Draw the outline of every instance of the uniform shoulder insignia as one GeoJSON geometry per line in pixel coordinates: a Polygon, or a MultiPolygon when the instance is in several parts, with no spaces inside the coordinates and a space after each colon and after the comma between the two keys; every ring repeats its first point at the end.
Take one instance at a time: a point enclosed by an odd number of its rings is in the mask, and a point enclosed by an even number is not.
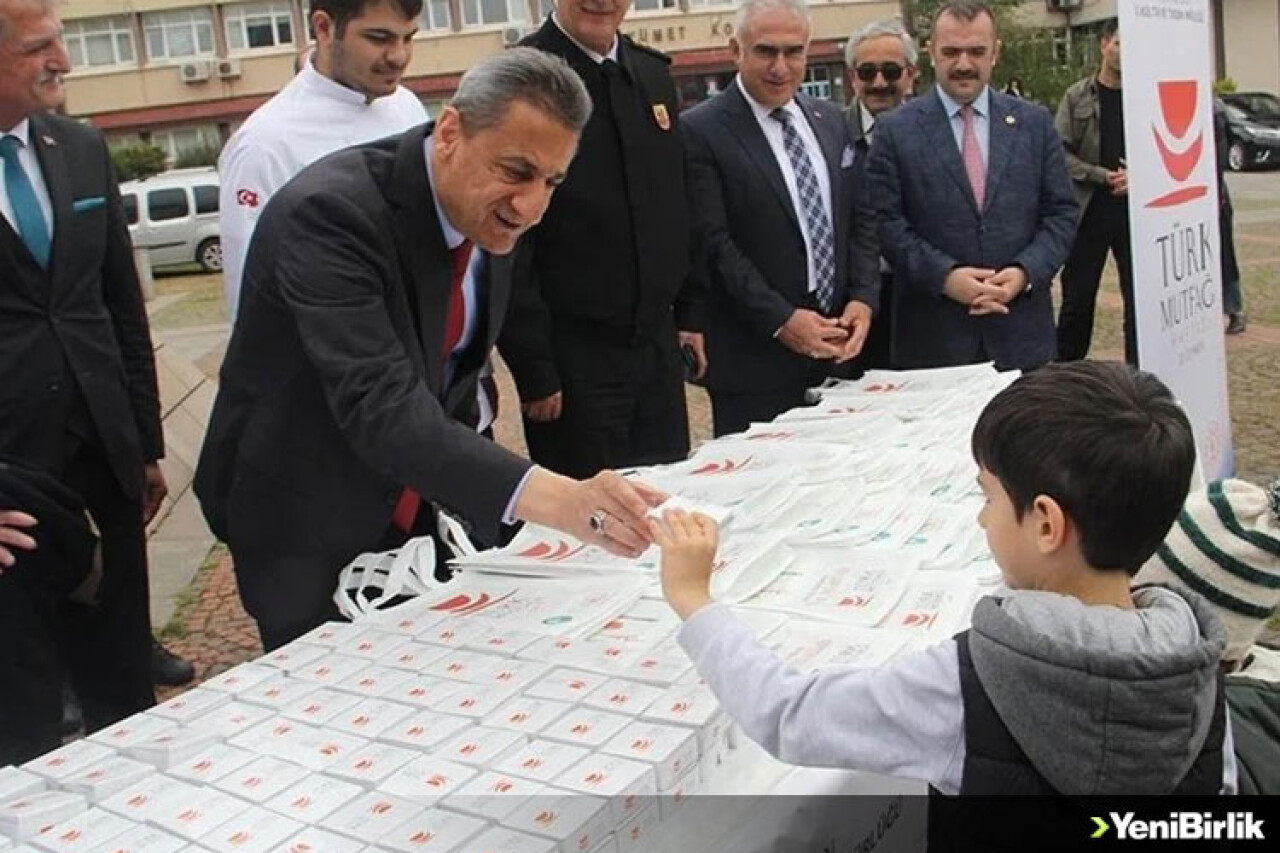
{"type": "Polygon", "coordinates": [[[668,65],[672,62],[672,58],[668,54],[644,44],[638,43],[625,34],[620,34],[622,41],[626,43],[629,48],[641,53],[660,60],[664,63],[668,65]]]}

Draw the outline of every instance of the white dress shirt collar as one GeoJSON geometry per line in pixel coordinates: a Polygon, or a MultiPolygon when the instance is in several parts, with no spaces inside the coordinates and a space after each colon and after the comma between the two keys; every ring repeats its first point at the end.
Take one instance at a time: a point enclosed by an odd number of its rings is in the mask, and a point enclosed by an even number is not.
{"type": "MultiPolygon", "coordinates": [[[[948,117],[954,119],[961,109],[963,105],[952,98],[940,85],[936,85],[936,90],[948,117]]],[[[975,113],[980,117],[986,117],[990,115],[989,109],[990,99],[990,89],[987,85],[972,103],[975,113]]]]}
{"type": "MultiPolygon", "coordinates": [[[[771,118],[774,110],[761,104],[752,97],[743,82],[740,73],[735,79],[735,83],[750,107],[757,120],[762,123],[771,118]]],[[[804,119],[803,113],[794,97],[781,107],[795,119],[804,119]]]]}
{"type": "Polygon", "coordinates": [[[17,137],[21,144],[23,149],[28,148],[30,144],[30,123],[29,118],[25,117],[16,125],[10,129],[0,133],[0,137],[11,135],[17,137]]]}
{"type": "Polygon", "coordinates": [[[876,117],[868,110],[863,102],[859,101],[858,105],[863,137],[870,143],[876,121],[876,117]]]}
{"type": "Polygon", "coordinates": [[[551,16],[552,22],[566,37],[595,63],[600,65],[606,58],[617,62],[618,44],[618,38],[616,32],[607,54],[601,54],[584,45],[571,35],[558,20],[556,13],[552,11],[551,16]]]}
{"type": "Polygon", "coordinates": [[[312,58],[308,58],[299,75],[305,85],[318,95],[354,105],[364,105],[371,103],[371,99],[365,94],[350,88],[322,74],[316,69],[312,58]]]}

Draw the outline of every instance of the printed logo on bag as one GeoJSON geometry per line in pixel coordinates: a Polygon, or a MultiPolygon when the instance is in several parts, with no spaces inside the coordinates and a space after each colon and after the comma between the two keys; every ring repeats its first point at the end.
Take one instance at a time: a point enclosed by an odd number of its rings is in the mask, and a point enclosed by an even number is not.
{"type": "Polygon", "coordinates": [[[570,729],[571,733],[577,735],[583,735],[588,734],[591,730],[591,726],[586,723],[577,723],[570,729]]]}
{"type": "Polygon", "coordinates": [[[1201,161],[1204,147],[1204,117],[1195,122],[1200,102],[1198,80],[1163,80],[1156,84],[1163,127],[1153,125],[1152,129],[1156,148],[1165,171],[1177,188],[1147,203],[1147,208],[1160,208],[1175,207],[1205,196],[1208,191],[1207,183],[1189,183],[1201,161]],[[1179,150],[1174,150],[1173,145],[1181,146],[1179,150]]]}
{"type": "Polygon", "coordinates": [[[313,847],[305,842],[298,842],[289,847],[289,853],[311,853],[314,849],[313,847]]]}
{"type": "Polygon", "coordinates": [[[597,786],[603,783],[608,778],[606,773],[599,771],[593,771],[583,778],[583,783],[592,786],[597,786]]]}
{"type": "Polygon", "coordinates": [[[409,843],[415,846],[422,846],[428,844],[434,839],[435,835],[427,831],[421,830],[409,838],[409,843]]]}
{"type": "Polygon", "coordinates": [[[522,711],[518,711],[509,716],[508,721],[515,724],[521,724],[527,721],[530,716],[528,712],[522,711]]]}
{"type": "Polygon", "coordinates": [[[252,837],[249,832],[241,830],[232,835],[228,840],[229,844],[235,847],[241,846],[249,841],[252,837]]]}
{"type": "Polygon", "coordinates": [[[188,808],[178,815],[177,820],[186,823],[192,822],[197,820],[203,815],[198,809],[192,808],[188,808]]]}
{"type": "Polygon", "coordinates": [[[480,745],[473,742],[463,744],[458,751],[459,755],[472,755],[480,749],[480,745]]]}
{"type": "Polygon", "coordinates": [[[194,773],[200,774],[205,772],[214,766],[214,761],[206,759],[195,764],[192,769],[194,773]]]}
{"type": "Polygon", "coordinates": [[[364,758],[355,764],[354,769],[358,771],[366,771],[372,768],[375,763],[373,759],[369,758],[364,758]]]}
{"type": "Polygon", "coordinates": [[[543,810],[534,817],[534,823],[544,827],[549,827],[555,822],[558,817],[556,812],[547,810],[543,810]]]}
{"type": "Polygon", "coordinates": [[[459,703],[458,707],[462,709],[468,709],[474,707],[477,703],[478,700],[474,697],[467,697],[459,703]]]}
{"type": "Polygon", "coordinates": [[[630,700],[629,694],[621,693],[615,693],[609,697],[608,701],[612,704],[619,705],[627,704],[630,700]]]}
{"type": "Polygon", "coordinates": [[[383,815],[392,811],[394,807],[394,804],[384,801],[380,801],[370,806],[370,813],[377,815],[383,815]]]}
{"type": "Polygon", "coordinates": [[[692,705],[690,702],[683,700],[675,702],[671,705],[670,710],[671,713],[677,715],[684,715],[691,709],[692,705]]]}
{"type": "Polygon", "coordinates": [[[241,781],[241,786],[252,789],[260,786],[263,780],[261,776],[250,776],[241,781]]]}
{"type": "Polygon", "coordinates": [[[438,788],[448,787],[449,782],[449,778],[440,774],[435,774],[425,779],[425,784],[431,787],[438,788]]]}
{"type": "Polygon", "coordinates": [[[91,781],[96,781],[106,777],[108,775],[106,771],[102,770],[94,770],[88,774],[86,778],[91,781]]]}
{"type": "Polygon", "coordinates": [[[573,679],[568,682],[569,689],[576,691],[581,691],[587,687],[587,683],[579,679],[573,679]]]}
{"type": "Polygon", "coordinates": [[[322,746],[319,751],[322,755],[329,756],[333,756],[339,754],[340,750],[340,746],[330,743],[322,746]]]}
{"type": "Polygon", "coordinates": [[[358,727],[363,727],[369,724],[371,718],[365,714],[360,714],[354,718],[351,722],[352,725],[358,727]]]}
{"type": "Polygon", "coordinates": [[[505,793],[510,791],[514,787],[511,781],[504,779],[499,779],[489,788],[496,793],[505,793]]]}
{"type": "Polygon", "coordinates": [[[416,725],[409,728],[405,733],[405,735],[415,738],[419,737],[425,733],[425,726],[421,725],[416,725]]]}
{"type": "Polygon", "coordinates": [[[646,752],[651,749],[653,745],[653,741],[648,738],[636,738],[631,745],[631,749],[638,752],[646,752]]]}
{"type": "Polygon", "coordinates": [[[59,840],[62,842],[71,843],[76,841],[83,836],[82,830],[75,829],[71,829],[59,836],[59,840]]]}
{"type": "Polygon", "coordinates": [[[293,809],[304,810],[310,807],[313,802],[313,798],[305,795],[299,797],[293,801],[290,805],[293,809]]]}
{"type": "Polygon", "coordinates": [[[538,757],[531,757],[522,762],[523,769],[532,770],[539,768],[545,763],[543,759],[538,757]]]}

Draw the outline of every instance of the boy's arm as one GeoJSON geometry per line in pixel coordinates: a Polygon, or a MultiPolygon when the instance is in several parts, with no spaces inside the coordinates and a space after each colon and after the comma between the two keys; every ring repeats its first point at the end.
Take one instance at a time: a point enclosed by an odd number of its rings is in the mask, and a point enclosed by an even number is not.
{"type": "Polygon", "coordinates": [[[876,670],[836,668],[803,674],[790,667],[763,644],[723,605],[712,603],[691,616],[680,631],[679,641],[730,716],[763,748],[785,762],[800,765],[842,768],[922,780],[946,794],[959,793],[964,761],[963,716],[955,641],[948,641],[895,660],[876,670]]]}

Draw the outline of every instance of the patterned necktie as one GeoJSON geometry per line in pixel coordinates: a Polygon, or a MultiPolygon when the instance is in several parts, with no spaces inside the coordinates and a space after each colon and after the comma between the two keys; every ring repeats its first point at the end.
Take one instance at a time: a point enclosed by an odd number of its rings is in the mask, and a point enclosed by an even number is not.
{"type": "Polygon", "coordinates": [[[975,129],[974,118],[974,110],[972,104],[965,104],[960,111],[962,122],[962,134],[961,155],[974,197],[979,209],[983,207],[985,196],[986,169],[975,129]]]}
{"type": "Polygon", "coordinates": [[[49,261],[51,242],[49,228],[30,179],[19,158],[20,139],[12,135],[6,135],[0,139],[0,157],[3,161],[3,166],[6,191],[15,216],[18,233],[41,267],[47,269],[49,261]]]}
{"type": "Polygon", "coordinates": [[[830,221],[824,208],[813,164],[789,113],[784,108],[776,108],[769,115],[782,126],[785,149],[792,166],[807,233],[810,239],[816,283],[815,294],[818,302],[824,311],[832,311],[834,300],[835,261],[834,236],[830,221]]]}
{"type": "MultiPolygon", "coordinates": [[[[461,340],[465,329],[466,308],[464,283],[473,247],[472,241],[464,240],[460,245],[450,250],[451,262],[451,284],[442,349],[442,360],[447,364],[461,340]]],[[[392,521],[395,527],[406,534],[411,533],[421,504],[421,496],[415,489],[404,487],[393,512],[392,521]]],[[[444,375],[449,376],[447,368],[444,375]]]]}

